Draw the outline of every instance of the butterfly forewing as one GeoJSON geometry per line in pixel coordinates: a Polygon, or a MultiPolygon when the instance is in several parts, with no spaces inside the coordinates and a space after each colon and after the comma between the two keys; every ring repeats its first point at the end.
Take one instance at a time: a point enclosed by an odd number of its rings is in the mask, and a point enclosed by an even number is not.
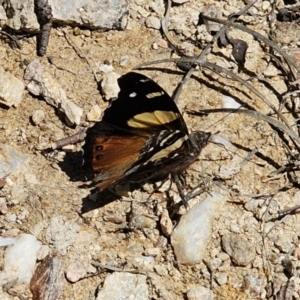
{"type": "Polygon", "coordinates": [[[187,134],[188,132],[184,121],[175,103],[163,89],[153,81],[145,76],[137,73],[131,72],[119,78],[118,83],[120,87],[120,91],[117,99],[113,101],[110,107],[106,109],[102,122],[109,124],[121,129],[126,130],[140,129],[151,133],[159,131],[163,129],[181,130],[187,134]]]}

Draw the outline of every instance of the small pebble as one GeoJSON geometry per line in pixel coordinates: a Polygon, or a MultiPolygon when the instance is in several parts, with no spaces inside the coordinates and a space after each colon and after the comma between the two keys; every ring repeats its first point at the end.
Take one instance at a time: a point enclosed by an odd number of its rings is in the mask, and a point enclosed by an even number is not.
{"type": "Polygon", "coordinates": [[[101,87],[102,93],[105,99],[108,100],[117,97],[120,90],[120,88],[118,84],[118,78],[120,78],[120,75],[115,72],[110,72],[108,73],[103,75],[103,78],[101,83],[101,87]]]}
{"type": "Polygon", "coordinates": [[[39,109],[37,110],[35,110],[32,115],[31,118],[34,125],[39,125],[45,118],[45,112],[43,110],[39,109]]]}
{"type": "Polygon", "coordinates": [[[160,248],[156,248],[152,247],[154,248],[147,248],[145,251],[145,255],[150,256],[155,256],[153,257],[158,256],[161,254],[161,250],[160,248]]]}
{"type": "Polygon", "coordinates": [[[146,20],[146,26],[149,28],[151,28],[159,30],[161,27],[161,23],[160,19],[154,16],[149,16],[146,20]]]}
{"type": "Polygon", "coordinates": [[[121,67],[122,65],[122,67],[126,65],[127,65],[127,64],[129,60],[129,56],[127,55],[122,55],[119,59],[119,63],[121,67]]]}
{"type": "Polygon", "coordinates": [[[39,260],[40,261],[45,259],[49,254],[50,249],[49,246],[46,245],[42,245],[39,250],[37,254],[37,260],[39,260]]]}
{"type": "Polygon", "coordinates": [[[86,37],[90,37],[91,35],[91,31],[89,30],[82,30],[81,33],[82,34],[86,37]]]}
{"type": "Polygon", "coordinates": [[[68,269],[66,273],[66,276],[69,281],[74,283],[78,281],[86,276],[87,272],[84,266],[81,262],[77,261],[68,266],[68,269]]]}
{"type": "Polygon", "coordinates": [[[205,287],[201,286],[196,286],[194,287],[193,287],[188,291],[186,295],[188,300],[213,300],[214,298],[213,292],[209,289],[205,287]]]}
{"type": "Polygon", "coordinates": [[[115,69],[114,68],[111,64],[104,64],[106,63],[97,65],[97,67],[100,72],[107,73],[111,72],[115,69]]]}
{"type": "Polygon", "coordinates": [[[8,222],[13,222],[11,223],[16,222],[17,218],[16,214],[11,214],[7,216],[6,219],[8,222]]]}
{"type": "Polygon", "coordinates": [[[249,274],[244,277],[244,287],[247,292],[248,290],[252,298],[259,298],[260,295],[263,289],[263,285],[262,278],[261,278],[257,275],[251,274],[249,274]]]}
{"type": "Polygon", "coordinates": [[[284,253],[289,253],[294,247],[293,242],[292,244],[293,239],[293,235],[288,232],[283,232],[280,234],[278,234],[274,243],[277,248],[284,253]]]}
{"type": "Polygon", "coordinates": [[[143,275],[127,273],[125,272],[116,272],[112,274],[107,276],[106,277],[104,283],[99,289],[98,296],[97,294],[96,300],[113,299],[131,299],[148,300],[148,287],[146,281],[147,277],[143,275]]]}
{"type": "Polygon", "coordinates": [[[236,264],[239,266],[246,266],[254,260],[256,253],[252,243],[247,240],[240,234],[225,234],[222,238],[222,245],[224,249],[234,262],[236,264]]]}
{"type": "Polygon", "coordinates": [[[164,209],[161,216],[160,223],[163,234],[167,237],[170,236],[173,231],[173,226],[172,221],[169,216],[167,209],[164,209]]]}
{"type": "Polygon", "coordinates": [[[7,212],[7,208],[6,199],[3,197],[1,197],[0,200],[0,210],[1,214],[5,215],[7,212]]]}
{"type": "Polygon", "coordinates": [[[156,42],[155,41],[152,45],[152,47],[154,50],[158,50],[158,46],[156,42]]]}
{"type": "Polygon", "coordinates": [[[87,121],[92,122],[96,122],[100,120],[101,114],[101,109],[99,105],[97,104],[95,104],[87,114],[87,121]]]}
{"type": "Polygon", "coordinates": [[[222,272],[217,272],[214,276],[214,277],[216,281],[220,286],[226,284],[227,282],[228,277],[226,273],[222,272]]]}
{"type": "Polygon", "coordinates": [[[218,268],[222,263],[222,262],[221,258],[217,257],[212,259],[209,261],[210,268],[213,270],[219,269],[218,268]]]}
{"type": "Polygon", "coordinates": [[[160,38],[156,40],[155,44],[159,47],[164,49],[168,49],[169,48],[168,43],[166,40],[160,38]]]}
{"type": "Polygon", "coordinates": [[[4,237],[15,237],[19,234],[20,230],[16,228],[12,228],[14,229],[10,229],[6,231],[1,234],[3,238],[4,237]]]}

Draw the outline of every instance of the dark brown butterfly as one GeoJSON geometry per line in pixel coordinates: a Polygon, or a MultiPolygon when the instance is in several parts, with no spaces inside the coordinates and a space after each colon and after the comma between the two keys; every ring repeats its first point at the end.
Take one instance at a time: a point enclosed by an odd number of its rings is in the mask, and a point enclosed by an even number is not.
{"type": "Polygon", "coordinates": [[[142,183],[150,180],[161,179],[168,175],[177,176],[198,158],[201,151],[207,144],[210,134],[202,131],[196,131],[189,134],[187,127],[176,105],[170,96],[158,85],[146,76],[132,72],[122,76],[118,80],[120,91],[117,97],[105,111],[102,120],[87,130],[84,148],[84,155],[85,165],[91,168],[95,175],[93,182],[100,191],[110,188],[123,183],[142,183]]]}

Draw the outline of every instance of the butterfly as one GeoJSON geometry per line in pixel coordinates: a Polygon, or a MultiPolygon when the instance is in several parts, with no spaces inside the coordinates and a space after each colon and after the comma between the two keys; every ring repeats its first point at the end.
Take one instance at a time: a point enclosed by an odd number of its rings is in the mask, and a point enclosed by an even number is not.
{"type": "Polygon", "coordinates": [[[112,101],[109,107],[105,110],[102,120],[91,127],[86,131],[85,145],[83,146],[85,166],[91,169],[94,175],[92,183],[101,191],[112,188],[124,183],[143,183],[148,181],[166,178],[170,173],[173,178],[177,178],[187,167],[197,160],[201,151],[208,143],[211,134],[203,131],[196,131],[189,133],[185,122],[178,108],[173,100],[161,87],[148,77],[138,73],[131,72],[121,76],[118,80],[120,91],[117,98],[112,101]]]}

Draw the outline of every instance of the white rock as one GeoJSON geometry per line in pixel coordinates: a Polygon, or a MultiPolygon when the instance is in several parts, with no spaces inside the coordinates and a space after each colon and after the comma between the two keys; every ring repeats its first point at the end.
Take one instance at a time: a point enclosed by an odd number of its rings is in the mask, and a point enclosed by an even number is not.
{"type": "Polygon", "coordinates": [[[120,88],[118,84],[118,78],[120,78],[120,75],[115,72],[109,72],[111,73],[104,74],[103,77],[101,84],[102,93],[105,99],[108,100],[112,98],[116,98],[117,97],[120,90],[120,88]]]}
{"type": "Polygon", "coordinates": [[[18,282],[23,283],[29,283],[33,273],[36,261],[37,254],[42,244],[32,235],[28,234],[23,234],[15,243],[6,250],[5,257],[5,261],[3,275],[3,279],[11,280],[18,277],[18,282]]]}
{"type": "Polygon", "coordinates": [[[74,25],[87,27],[95,29],[125,29],[127,22],[127,0],[109,0],[111,1],[96,0],[92,1],[88,0],[78,0],[74,1],[66,0],[48,0],[48,2],[52,7],[53,21],[61,24],[74,26],[74,25]]]}
{"type": "Polygon", "coordinates": [[[74,124],[79,125],[83,110],[78,106],[68,99],[66,93],[49,72],[44,71],[39,61],[35,60],[28,65],[25,71],[24,79],[32,81],[27,85],[27,89],[33,94],[37,96],[41,96],[45,99],[47,103],[57,108],[61,111],[65,113],[67,120],[71,123],[70,125],[74,124]]]}
{"type": "Polygon", "coordinates": [[[277,248],[284,253],[291,253],[293,249],[295,246],[290,242],[294,239],[293,234],[284,231],[280,231],[276,236],[274,243],[277,248]]]}
{"type": "Polygon", "coordinates": [[[0,247],[7,246],[14,244],[17,240],[17,238],[12,238],[6,237],[8,238],[0,236],[0,247]]]}
{"type": "Polygon", "coordinates": [[[32,31],[36,32],[40,30],[40,26],[37,20],[36,13],[35,15],[34,8],[34,1],[24,1],[20,2],[19,0],[10,0],[9,3],[9,7],[6,9],[9,10],[12,17],[8,19],[6,25],[17,31],[21,30],[28,31],[32,31]]]}
{"type": "Polygon", "coordinates": [[[11,172],[15,171],[20,168],[20,166],[24,163],[27,158],[27,156],[17,151],[6,145],[2,144],[0,144],[0,179],[4,178],[10,174],[11,172]]]}
{"type": "Polygon", "coordinates": [[[23,82],[18,79],[14,76],[0,68],[0,103],[1,103],[9,107],[13,106],[17,107],[20,103],[22,99],[23,92],[25,88],[23,82]]]}
{"type": "Polygon", "coordinates": [[[241,108],[241,104],[236,101],[231,97],[227,96],[224,96],[222,102],[222,107],[225,108],[236,109],[241,108]]]}
{"type": "Polygon", "coordinates": [[[226,202],[228,195],[226,191],[219,188],[214,191],[205,199],[201,203],[197,204],[188,211],[186,215],[183,215],[178,225],[174,230],[171,236],[171,242],[178,262],[184,264],[192,264],[199,263],[203,258],[208,243],[211,237],[212,231],[212,224],[216,215],[218,214],[219,207],[226,202]]]}
{"type": "Polygon", "coordinates": [[[103,287],[100,290],[97,296],[96,300],[105,300],[109,299],[120,300],[128,299],[141,300],[148,300],[148,289],[146,281],[147,277],[143,275],[133,274],[124,272],[120,273],[116,272],[106,277],[103,287]]]}

